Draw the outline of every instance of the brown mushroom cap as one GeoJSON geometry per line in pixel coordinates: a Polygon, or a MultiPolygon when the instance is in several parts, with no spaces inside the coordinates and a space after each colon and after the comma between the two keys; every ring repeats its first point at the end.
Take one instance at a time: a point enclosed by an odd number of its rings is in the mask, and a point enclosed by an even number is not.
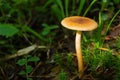
{"type": "Polygon", "coordinates": [[[77,16],[70,16],[72,17],[67,17],[62,20],[61,23],[63,26],[67,28],[72,30],[85,31],[89,31],[93,30],[97,28],[97,23],[93,20],[89,18],[85,17],[77,16]]]}

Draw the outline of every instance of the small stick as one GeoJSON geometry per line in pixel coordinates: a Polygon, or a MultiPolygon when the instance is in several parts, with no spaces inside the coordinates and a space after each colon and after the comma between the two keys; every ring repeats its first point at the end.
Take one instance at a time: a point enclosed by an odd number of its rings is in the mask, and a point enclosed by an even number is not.
{"type": "Polygon", "coordinates": [[[16,54],[8,55],[2,58],[0,58],[0,61],[3,61],[7,60],[18,57],[24,55],[28,54],[32,51],[37,48],[46,48],[48,47],[44,46],[33,45],[19,50],[18,50],[16,54]]]}

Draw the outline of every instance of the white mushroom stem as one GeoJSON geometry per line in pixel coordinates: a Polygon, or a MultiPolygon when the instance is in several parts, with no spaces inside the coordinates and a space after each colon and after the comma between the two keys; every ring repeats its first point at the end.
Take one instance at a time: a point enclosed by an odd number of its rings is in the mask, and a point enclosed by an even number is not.
{"type": "Polygon", "coordinates": [[[78,69],[79,73],[82,73],[83,71],[83,60],[81,48],[81,34],[82,32],[81,31],[77,31],[76,35],[75,44],[76,50],[76,54],[78,62],[78,69]]]}

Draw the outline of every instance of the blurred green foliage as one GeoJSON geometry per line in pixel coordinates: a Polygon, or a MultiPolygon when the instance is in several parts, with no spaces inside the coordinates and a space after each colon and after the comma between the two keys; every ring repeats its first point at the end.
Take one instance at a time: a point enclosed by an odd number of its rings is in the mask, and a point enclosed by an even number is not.
{"type": "Polygon", "coordinates": [[[15,34],[18,33],[18,29],[13,26],[14,25],[8,24],[0,24],[0,35],[3,36],[7,37],[11,37],[15,34]]]}
{"type": "MultiPolygon", "coordinates": [[[[119,65],[119,61],[115,59],[111,53],[112,52],[106,51],[101,51],[97,49],[100,47],[104,47],[104,43],[103,36],[107,35],[109,31],[110,27],[114,21],[115,18],[119,15],[120,11],[120,0],[70,0],[0,0],[0,46],[1,53],[0,51],[0,57],[4,57],[4,55],[10,54],[14,54],[17,50],[22,48],[28,45],[35,44],[43,45],[47,45],[51,47],[56,49],[55,51],[59,53],[55,45],[57,45],[58,41],[62,41],[66,38],[63,38],[68,32],[70,36],[74,36],[74,31],[73,33],[69,33],[70,32],[66,29],[62,28],[60,23],[63,18],[66,17],[76,15],[89,17],[95,19],[98,23],[98,29],[92,33],[96,33],[91,35],[92,40],[88,38],[90,38],[89,33],[87,36],[86,33],[83,37],[83,41],[82,42],[86,43],[83,46],[84,58],[87,66],[88,64],[91,68],[91,70],[95,70],[98,66],[101,67],[107,68],[109,66],[114,66],[114,64],[116,64],[116,69],[119,65]],[[87,45],[91,43],[92,43],[96,46],[93,47],[93,54],[90,50],[91,45],[87,45]],[[103,28],[106,28],[105,35],[102,35],[102,32],[103,28]],[[111,63],[114,59],[116,63],[111,63]],[[62,40],[57,40],[60,39],[62,40]]],[[[26,65],[30,62],[35,62],[39,60],[38,57],[34,57],[35,54],[32,54],[32,56],[25,58],[27,57],[20,58],[18,62],[17,63],[19,66],[24,67],[25,65],[25,70],[21,70],[21,74],[26,75],[29,80],[28,74],[32,71],[33,67],[30,65],[26,65]]],[[[67,66],[67,68],[71,69],[75,69],[73,64],[69,64],[73,62],[73,57],[70,53],[65,57],[64,57],[60,54],[56,54],[55,58],[56,62],[56,64],[61,65],[67,66]],[[66,60],[67,64],[66,64],[62,61],[66,60]]],[[[63,71],[61,71],[60,76],[60,80],[66,80],[66,73],[63,71]]],[[[119,45],[117,45],[118,50],[119,49],[119,45]]],[[[118,42],[119,44],[119,39],[118,42]]]]}

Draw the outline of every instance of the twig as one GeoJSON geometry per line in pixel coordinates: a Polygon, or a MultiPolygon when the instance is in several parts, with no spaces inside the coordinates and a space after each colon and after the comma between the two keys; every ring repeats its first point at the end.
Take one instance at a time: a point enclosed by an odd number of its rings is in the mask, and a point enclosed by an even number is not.
{"type": "Polygon", "coordinates": [[[0,65],[0,70],[3,77],[4,78],[6,78],[5,72],[4,71],[0,65]]]}
{"type": "Polygon", "coordinates": [[[32,51],[37,48],[46,48],[48,47],[44,46],[33,45],[19,50],[18,50],[16,54],[8,55],[2,58],[0,58],[0,61],[3,61],[7,60],[18,57],[24,55],[28,54],[32,51]]]}
{"type": "Polygon", "coordinates": [[[39,62],[32,72],[31,72],[29,76],[32,76],[33,74],[40,66],[41,65],[44,63],[40,62],[39,62]]]}

